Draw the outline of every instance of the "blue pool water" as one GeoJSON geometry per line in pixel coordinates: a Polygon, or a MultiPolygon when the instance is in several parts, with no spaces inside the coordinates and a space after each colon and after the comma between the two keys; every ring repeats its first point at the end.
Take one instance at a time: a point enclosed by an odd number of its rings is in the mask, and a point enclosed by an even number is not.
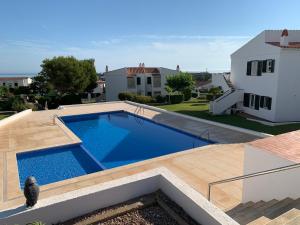
{"type": "Polygon", "coordinates": [[[64,147],[52,148],[45,150],[36,151],[18,154],[17,155],[17,162],[19,171],[19,175],[20,185],[23,189],[25,181],[28,176],[33,176],[38,180],[39,185],[43,185],[79,176],[88,174],[102,170],[102,168],[82,149],[80,145],[73,145],[64,147]]]}
{"type": "Polygon", "coordinates": [[[21,183],[28,175],[34,175],[41,185],[90,173],[104,169],[108,169],[160,156],[210,144],[211,142],[201,139],[193,135],[171,128],[123,111],[114,112],[60,117],[66,126],[74,132],[82,141],[82,146],[84,150],[79,146],[71,148],[56,149],[27,153],[22,153],[18,155],[18,163],[21,183]]]}

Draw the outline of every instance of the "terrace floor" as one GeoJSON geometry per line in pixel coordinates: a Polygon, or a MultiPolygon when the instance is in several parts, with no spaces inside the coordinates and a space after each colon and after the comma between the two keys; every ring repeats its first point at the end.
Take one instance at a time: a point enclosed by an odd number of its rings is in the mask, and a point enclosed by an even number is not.
{"type": "MultiPolygon", "coordinates": [[[[165,167],[202,194],[207,196],[207,186],[209,182],[241,175],[243,174],[243,168],[244,150],[243,143],[260,138],[257,136],[221,127],[171,114],[153,110],[145,109],[140,111],[140,115],[154,120],[189,132],[198,135],[207,129],[210,131],[210,139],[219,143],[152,159],[125,166],[99,172],[42,186],[41,189],[40,198],[44,198],[89,186],[152,169],[158,167],[165,167]]],[[[59,110],[53,110],[33,112],[0,128],[0,210],[17,206],[25,202],[22,192],[19,187],[19,182],[16,158],[16,153],[54,146],[75,143],[81,141],[59,121],[55,119],[55,115],[70,115],[122,110],[133,112],[138,108],[136,106],[122,102],[109,103],[72,106],[59,110]]],[[[212,190],[212,200],[216,205],[222,209],[229,209],[240,203],[242,190],[242,183],[239,181],[215,186],[212,190]]]]}

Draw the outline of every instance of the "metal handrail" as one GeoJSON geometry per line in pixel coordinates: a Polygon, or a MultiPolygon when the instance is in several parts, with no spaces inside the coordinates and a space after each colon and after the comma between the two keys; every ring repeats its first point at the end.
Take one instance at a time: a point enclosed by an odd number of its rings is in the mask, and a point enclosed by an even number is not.
{"type": "Polygon", "coordinates": [[[211,190],[212,186],[219,184],[231,182],[239,180],[246,179],[259,176],[270,174],[278,172],[287,171],[285,170],[295,169],[300,167],[300,163],[295,163],[297,164],[294,164],[286,166],[276,168],[258,172],[253,173],[235,177],[230,178],[213,182],[209,183],[208,186],[208,194],[207,198],[209,202],[211,198],[211,190]]]}
{"type": "Polygon", "coordinates": [[[200,138],[204,138],[202,137],[206,132],[207,134],[207,140],[209,140],[210,134],[209,133],[209,129],[207,129],[203,131],[199,136],[200,138]]]}

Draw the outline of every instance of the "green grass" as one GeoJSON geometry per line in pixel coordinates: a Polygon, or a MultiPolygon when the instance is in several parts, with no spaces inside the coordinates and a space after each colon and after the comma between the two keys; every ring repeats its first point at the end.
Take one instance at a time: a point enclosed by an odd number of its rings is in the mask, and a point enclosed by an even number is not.
{"type": "Polygon", "coordinates": [[[222,115],[214,116],[208,113],[208,103],[202,100],[191,100],[191,101],[178,104],[170,105],[157,105],[155,106],[166,110],[175,112],[192,116],[200,118],[218,122],[231,125],[248,129],[265,133],[274,134],[279,134],[300,129],[300,123],[294,124],[271,126],[264,125],[257,122],[247,120],[247,119],[240,116],[234,115],[222,115]]]}
{"type": "Polygon", "coordinates": [[[0,120],[5,118],[11,115],[4,114],[0,114],[0,120]]]}

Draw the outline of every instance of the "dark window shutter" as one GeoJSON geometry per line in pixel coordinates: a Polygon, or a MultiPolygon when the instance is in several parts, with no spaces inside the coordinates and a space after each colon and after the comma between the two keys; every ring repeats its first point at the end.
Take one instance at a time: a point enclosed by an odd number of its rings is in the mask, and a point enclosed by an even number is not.
{"type": "Polygon", "coordinates": [[[258,110],[259,110],[259,104],[260,96],[259,95],[255,95],[255,109],[258,110]]]}
{"type": "Polygon", "coordinates": [[[137,85],[140,85],[141,83],[141,78],[139,77],[137,77],[137,85]]]}
{"type": "Polygon", "coordinates": [[[252,63],[253,62],[249,61],[247,63],[247,73],[246,73],[249,77],[251,74],[251,69],[252,63]]]}
{"type": "Polygon", "coordinates": [[[267,64],[267,60],[263,60],[262,68],[262,72],[265,73],[266,72],[267,64]]]}
{"type": "Polygon", "coordinates": [[[274,73],[275,65],[275,60],[272,60],[271,63],[271,72],[274,73]]]}
{"type": "Polygon", "coordinates": [[[258,61],[257,72],[257,76],[261,76],[262,74],[262,63],[263,65],[262,61],[258,61]]]}
{"type": "Polygon", "coordinates": [[[272,98],[268,97],[267,98],[267,104],[268,110],[271,110],[272,100],[272,98]]]}
{"type": "Polygon", "coordinates": [[[263,108],[264,107],[264,103],[265,97],[264,96],[260,96],[260,108],[263,108]]]}
{"type": "Polygon", "coordinates": [[[244,99],[243,104],[245,107],[249,107],[250,94],[248,93],[244,93],[244,99]]]}

